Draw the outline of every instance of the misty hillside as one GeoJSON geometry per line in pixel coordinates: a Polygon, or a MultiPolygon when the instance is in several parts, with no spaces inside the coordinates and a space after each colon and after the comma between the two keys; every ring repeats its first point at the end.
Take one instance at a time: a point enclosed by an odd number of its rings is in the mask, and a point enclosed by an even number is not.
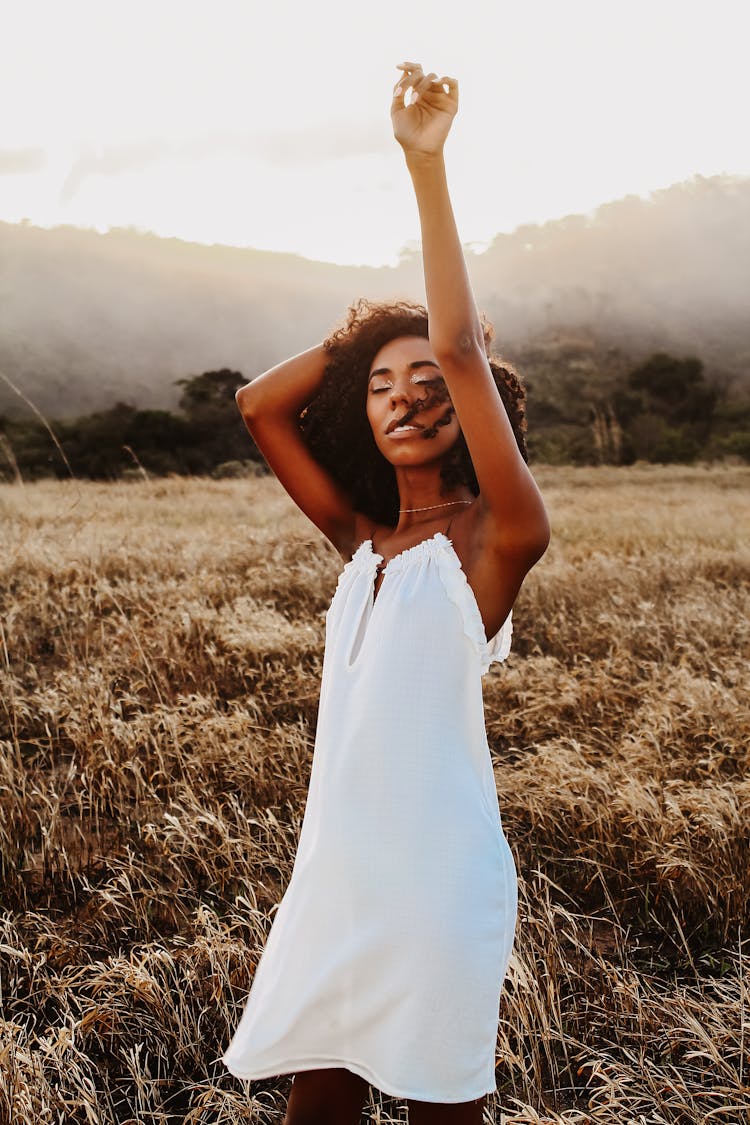
{"type": "MultiPolygon", "coordinates": [[[[120,228],[104,234],[72,227],[41,229],[28,224],[0,224],[0,369],[39,409],[55,417],[71,417],[125,401],[144,407],[174,407],[179,396],[174,380],[211,369],[232,368],[250,378],[271,364],[321,339],[340,318],[349,302],[358,296],[422,298],[421,262],[417,252],[405,251],[399,268],[346,267],[313,262],[292,255],[190,243],[120,228]]],[[[498,236],[483,254],[469,254],[469,266],[479,304],[495,322],[498,350],[513,361],[577,332],[638,359],[655,349],[703,358],[707,374],[747,386],[750,374],[750,179],[723,176],[695,179],[652,194],[649,199],[632,196],[604,205],[590,216],[572,216],[498,236]]],[[[0,379],[0,414],[25,415],[28,407],[0,379]]]]}

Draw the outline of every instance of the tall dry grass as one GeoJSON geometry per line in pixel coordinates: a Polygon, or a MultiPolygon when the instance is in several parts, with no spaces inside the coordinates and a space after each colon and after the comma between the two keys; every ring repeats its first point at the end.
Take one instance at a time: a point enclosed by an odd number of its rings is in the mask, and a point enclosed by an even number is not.
{"type": "MultiPolygon", "coordinates": [[[[237,1019],[279,898],[290,875],[305,800],[321,671],[324,617],[340,566],[338,558],[271,480],[213,482],[172,480],[113,485],[49,482],[0,488],[2,571],[0,799],[1,959],[0,1120],[17,1124],[280,1122],[289,1078],[242,1086],[217,1062],[237,1019]]],[[[498,1038],[498,1094],[487,1107],[487,1121],[672,1125],[739,1125],[750,1117],[747,908],[750,885],[748,631],[750,469],[537,470],[553,521],[553,544],[519,596],[512,658],[485,678],[486,715],[504,824],[520,874],[520,917],[498,1038]]],[[[368,1117],[377,1122],[405,1121],[405,1106],[372,1090],[368,1117]]]]}

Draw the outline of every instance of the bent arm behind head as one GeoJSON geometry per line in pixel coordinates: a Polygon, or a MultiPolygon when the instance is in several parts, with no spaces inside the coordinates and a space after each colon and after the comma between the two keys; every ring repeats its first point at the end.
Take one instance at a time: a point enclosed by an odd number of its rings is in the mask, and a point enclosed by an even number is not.
{"type": "Polygon", "coordinates": [[[298,416],[315,395],[321,384],[328,360],[325,348],[320,344],[281,363],[265,372],[237,392],[236,400],[246,426],[269,466],[295,503],[334,545],[344,557],[350,557],[356,535],[356,516],[349,496],[312,455],[300,432],[298,416]]]}

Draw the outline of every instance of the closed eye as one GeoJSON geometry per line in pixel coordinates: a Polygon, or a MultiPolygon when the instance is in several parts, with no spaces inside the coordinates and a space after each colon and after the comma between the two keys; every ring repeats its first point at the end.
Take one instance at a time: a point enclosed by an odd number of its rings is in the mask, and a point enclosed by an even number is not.
{"type": "MultiPolygon", "coordinates": [[[[445,383],[441,376],[437,378],[416,379],[412,381],[414,385],[437,386],[445,383]]],[[[391,389],[391,384],[377,387],[370,387],[370,393],[377,394],[391,389]]]]}

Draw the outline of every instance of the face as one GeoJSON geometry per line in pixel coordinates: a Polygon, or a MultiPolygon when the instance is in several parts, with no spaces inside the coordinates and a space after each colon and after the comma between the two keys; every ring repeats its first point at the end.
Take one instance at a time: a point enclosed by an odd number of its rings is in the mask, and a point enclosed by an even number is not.
{"type": "Polygon", "coordinates": [[[437,460],[452,447],[461,430],[442,375],[428,340],[420,337],[409,336],[394,339],[382,347],[371,363],[367,395],[367,414],[378,449],[394,465],[417,465],[437,460]]]}

